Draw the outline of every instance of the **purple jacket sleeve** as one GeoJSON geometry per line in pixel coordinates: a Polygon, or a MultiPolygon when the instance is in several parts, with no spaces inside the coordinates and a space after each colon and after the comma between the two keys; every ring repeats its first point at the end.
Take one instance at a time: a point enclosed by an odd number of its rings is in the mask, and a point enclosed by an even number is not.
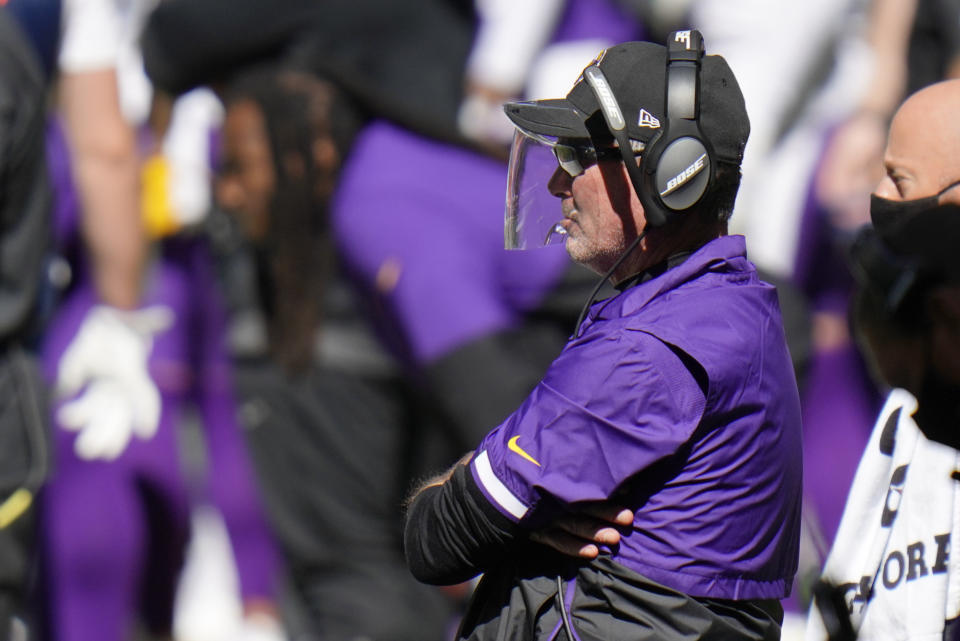
{"type": "Polygon", "coordinates": [[[707,401],[695,378],[667,345],[645,332],[613,330],[585,341],[571,342],[550,368],[545,377],[518,410],[482,441],[470,469],[489,501],[511,520],[529,522],[538,505],[563,505],[608,499],[621,485],[640,472],[676,452],[694,435],[707,401]]]}

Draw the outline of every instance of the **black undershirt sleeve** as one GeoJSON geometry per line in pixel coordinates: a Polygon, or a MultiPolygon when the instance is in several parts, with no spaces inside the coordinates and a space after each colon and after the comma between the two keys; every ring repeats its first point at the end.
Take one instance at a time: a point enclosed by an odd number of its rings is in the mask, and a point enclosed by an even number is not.
{"type": "Polygon", "coordinates": [[[521,536],[519,527],[499,512],[484,496],[466,466],[460,464],[446,483],[423,490],[413,501],[407,510],[404,528],[404,546],[407,563],[413,575],[422,582],[437,585],[450,585],[468,580],[482,572],[489,563],[500,557],[511,543],[521,536]]]}

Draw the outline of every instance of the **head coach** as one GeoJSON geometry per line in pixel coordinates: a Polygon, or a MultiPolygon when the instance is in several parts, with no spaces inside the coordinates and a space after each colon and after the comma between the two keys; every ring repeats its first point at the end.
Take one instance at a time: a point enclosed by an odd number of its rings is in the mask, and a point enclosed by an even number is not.
{"type": "Polygon", "coordinates": [[[509,169],[505,236],[508,247],[523,248],[563,241],[571,258],[598,272],[617,289],[612,297],[587,304],[573,335],[530,396],[450,471],[423,484],[410,499],[405,520],[405,551],[411,571],[423,582],[456,583],[483,573],[461,624],[457,639],[776,639],[797,561],[801,500],[801,432],[798,394],[774,288],[760,280],[745,254],[744,238],[725,234],[740,181],[740,165],[750,126],[737,81],[721,56],[706,56],[698,31],[671,33],[666,47],[646,42],[625,43],[606,50],[586,68],[566,98],[506,104],[505,110],[517,128],[509,169]],[[599,515],[617,527],[594,528],[590,517],[599,515]]]}

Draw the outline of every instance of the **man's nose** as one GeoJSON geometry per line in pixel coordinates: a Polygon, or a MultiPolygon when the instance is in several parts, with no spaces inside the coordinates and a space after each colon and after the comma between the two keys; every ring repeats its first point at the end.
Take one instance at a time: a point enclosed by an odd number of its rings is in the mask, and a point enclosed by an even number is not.
{"type": "Polygon", "coordinates": [[[900,200],[901,198],[896,186],[893,181],[889,176],[885,176],[876,187],[873,194],[879,197],[891,200],[900,200]]]}
{"type": "Polygon", "coordinates": [[[562,198],[572,196],[571,190],[573,179],[566,171],[559,167],[557,167],[550,179],[547,186],[550,193],[555,197],[562,198]]]}

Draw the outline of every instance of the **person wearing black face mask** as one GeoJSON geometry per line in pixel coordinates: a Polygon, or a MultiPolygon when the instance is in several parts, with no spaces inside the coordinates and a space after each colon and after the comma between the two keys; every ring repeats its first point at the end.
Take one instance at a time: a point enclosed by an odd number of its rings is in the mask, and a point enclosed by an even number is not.
{"type": "Polygon", "coordinates": [[[871,196],[871,229],[860,234],[851,257],[859,286],[852,318],[858,340],[880,384],[891,389],[860,462],[822,578],[821,594],[840,595],[840,599],[818,599],[810,611],[806,639],[838,639],[835,623],[849,616],[849,631],[861,638],[957,638],[960,628],[960,594],[955,575],[960,572],[960,554],[949,550],[960,534],[952,531],[959,521],[960,439],[960,261],[955,250],[960,240],[960,158],[960,80],[949,80],[929,86],[908,97],[892,118],[884,158],[885,175],[871,196]]]}
{"type": "Polygon", "coordinates": [[[870,213],[873,225],[885,237],[895,236],[899,224],[938,204],[960,203],[960,124],[956,116],[960,103],[960,80],[947,80],[927,87],[911,95],[899,108],[892,119],[883,161],[886,174],[871,195],[870,213]]]}
{"type": "Polygon", "coordinates": [[[857,470],[838,533],[824,569],[821,586],[841,597],[839,610],[825,602],[812,609],[806,639],[836,639],[830,625],[848,613],[851,630],[862,638],[956,638],[960,628],[956,574],[960,572],[960,556],[950,552],[960,506],[956,499],[960,480],[960,321],[960,258],[955,250],[960,240],[960,206],[949,204],[919,209],[914,198],[879,225],[862,229],[851,251],[852,269],[858,284],[852,319],[857,337],[879,383],[891,389],[857,470]]]}
{"type": "Polygon", "coordinates": [[[960,237],[960,206],[949,204],[912,211],[882,228],[876,226],[862,230],[851,254],[859,286],[853,312],[853,323],[859,335],[861,345],[871,362],[875,374],[882,385],[902,388],[917,396],[918,407],[913,417],[922,433],[930,440],[960,449],[960,266],[955,249],[960,237]]]}
{"type": "MultiPolygon", "coordinates": [[[[884,159],[886,174],[871,196],[871,220],[881,241],[903,256],[943,256],[939,259],[943,264],[953,248],[942,246],[946,239],[956,238],[957,211],[936,208],[938,204],[960,203],[960,145],[960,125],[955,116],[960,103],[960,80],[949,80],[932,85],[910,96],[896,112],[891,123],[884,159]]],[[[949,307],[942,292],[928,300],[924,314],[925,331],[913,332],[913,340],[925,339],[914,348],[921,353],[930,353],[923,371],[913,371],[911,381],[890,381],[919,395],[920,406],[916,417],[927,437],[960,448],[960,435],[944,425],[948,417],[956,418],[960,409],[960,376],[951,382],[941,368],[933,367],[930,362],[943,357],[945,345],[935,349],[927,344],[951,326],[949,307]]],[[[888,375],[897,378],[918,367],[914,365],[888,375]]],[[[953,328],[960,326],[960,321],[953,317],[953,328]]],[[[946,273],[942,264],[935,271],[946,273]]]]}
{"type": "Polygon", "coordinates": [[[895,236],[899,227],[919,214],[937,206],[941,198],[960,184],[960,179],[946,186],[934,195],[906,200],[899,200],[881,197],[876,193],[871,194],[870,203],[870,210],[871,220],[874,226],[885,234],[895,236]]]}

